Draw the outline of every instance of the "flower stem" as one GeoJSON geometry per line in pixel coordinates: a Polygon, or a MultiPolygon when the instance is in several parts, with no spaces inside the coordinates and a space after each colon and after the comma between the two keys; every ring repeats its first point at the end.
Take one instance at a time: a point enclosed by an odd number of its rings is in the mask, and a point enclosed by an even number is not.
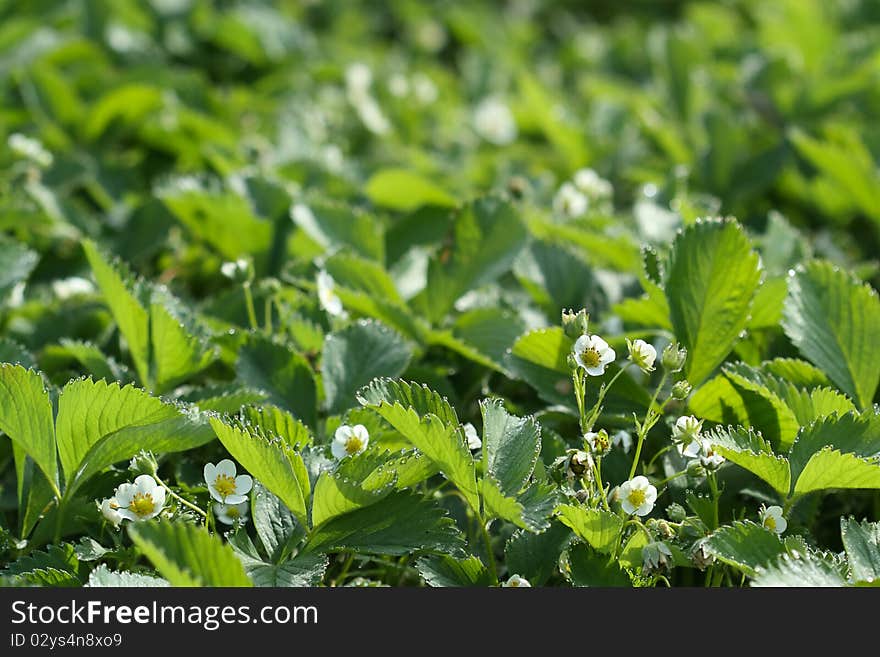
{"type": "Polygon", "coordinates": [[[601,470],[601,457],[596,457],[594,464],[594,468],[597,486],[598,486],[604,506],[607,511],[611,511],[605,491],[605,487],[602,479],[601,470]]]}
{"type": "Polygon", "coordinates": [[[266,332],[271,334],[273,331],[273,301],[271,296],[266,298],[264,306],[264,320],[265,328],[266,332]]]}
{"type": "Polygon", "coordinates": [[[259,327],[257,322],[253,296],[251,290],[251,286],[249,282],[246,282],[242,285],[245,298],[247,312],[250,326],[253,331],[258,331],[259,327]]]}
{"type": "Polygon", "coordinates": [[[158,475],[154,473],[154,477],[159,484],[179,503],[196,512],[202,516],[207,521],[208,513],[199,507],[188,501],[174,492],[158,475]]]}
{"type": "Polygon", "coordinates": [[[677,472],[670,476],[656,483],[654,486],[659,487],[679,477],[687,474],[687,470],[683,470],[678,472],[677,472]]]}
{"type": "Polygon", "coordinates": [[[642,448],[648,432],[654,425],[659,416],[654,409],[657,398],[667,379],[667,373],[664,372],[649,404],[645,419],[638,427],[637,446],[636,450],[630,470],[629,479],[634,477],[640,459],[642,448]]]}
{"type": "Polygon", "coordinates": [[[497,566],[494,555],[490,536],[487,528],[487,524],[481,514],[478,518],[483,539],[485,543],[489,564],[489,568],[494,584],[498,585],[499,581],[497,571],[497,566]]]}
{"type": "Polygon", "coordinates": [[[714,522],[713,530],[719,528],[719,503],[720,495],[714,473],[707,473],[707,478],[712,495],[713,503],[713,524],[714,522]]]}

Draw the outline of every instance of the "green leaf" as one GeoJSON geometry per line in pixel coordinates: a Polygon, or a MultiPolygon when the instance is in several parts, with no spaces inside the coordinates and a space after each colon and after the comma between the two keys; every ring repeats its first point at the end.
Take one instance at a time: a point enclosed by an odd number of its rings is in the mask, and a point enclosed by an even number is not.
{"type": "Polygon", "coordinates": [[[849,453],[842,453],[829,447],[814,454],[809,460],[795,483],[794,494],[801,495],[818,490],[831,489],[880,489],[880,466],[849,453]]]}
{"type": "Polygon", "coordinates": [[[479,558],[475,556],[460,559],[449,555],[432,555],[420,558],[415,562],[415,567],[428,585],[432,587],[483,587],[492,586],[493,582],[492,576],[479,558]]]}
{"type": "Polygon", "coordinates": [[[455,320],[452,330],[454,336],[483,355],[487,356],[492,363],[493,369],[501,369],[506,354],[525,328],[524,322],[517,315],[495,308],[479,308],[464,313],[455,320]]]}
{"type": "Polygon", "coordinates": [[[739,224],[732,220],[705,220],[689,226],[675,240],[670,257],[665,289],[675,335],[688,350],[686,376],[693,386],[699,386],[728,355],[748,321],[753,298],[759,286],[761,275],[759,256],[752,249],[748,239],[739,224]]]}
{"type": "Polygon", "coordinates": [[[301,456],[280,438],[267,438],[255,429],[228,424],[218,418],[211,418],[210,423],[220,441],[232,456],[270,491],[280,498],[303,526],[308,526],[307,505],[310,493],[310,485],[307,471],[301,456]]]}
{"type": "Polygon", "coordinates": [[[311,195],[302,203],[296,204],[291,211],[291,218],[307,235],[325,249],[330,251],[348,247],[362,256],[378,262],[384,262],[385,247],[384,242],[384,226],[372,215],[356,208],[337,202],[311,195]]]}
{"type": "Polygon", "coordinates": [[[506,361],[506,366],[516,376],[524,380],[546,400],[553,403],[571,406],[573,390],[571,376],[567,363],[567,359],[573,347],[573,341],[566,335],[560,326],[546,329],[536,329],[521,336],[514,344],[506,361]]]}
{"type": "Polygon", "coordinates": [[[399,405],[405,408],[412,408],[418,416],[430,414],[435,416],[448,426],[459,426],[459,420],[455,410],[447,399],[423,384],[385,378],[379,378],[374,380],[368,385],[358,391],[358,400],[363,406],[374,407],[384,405],[399,405]]]}
{"type": "Polygon", "coordinates": [[[781,555],[786,552],[785,546],[776,534],[751,521],[737,522],[730,525],[721,527],[710,535],[705,541],[706,549],[720,561],[735,567],[752,577],[762,568],[769,566],[781,555]]]}
{"type": "Polygon", "coordinates": [[[397,491],[377,503],[332,519],[311,534],[305,548],[311,552],[328,552],[346,550],[369,554],[408,555],[417,551],[430,551],[448,553],[458,553],[464,544],[461,534],[442,508],[420,496],[397,491]]]}
{"type": "Polygon", "coordinates": [[[730,428],[724,431],[720,428],[706,435],[718,452],[728,460],[751,472],[766,482],[783,496],[787,496],[791,486],[791,473],[789,463],[785,457],[776,455],[768,443],[759,435],[750,430],[730,428]]]}
{"type": "Polygon", "coordinates": [[[4,301],[7,295],[16,284],[27,279],[39,261],[38,254],[17,241],[9,239],[0,233],[0,305],[4,301]]]}
{"type": "MultiPolygon", "coordinates": [[[[115,380],[126,382],[134,381],[132,376],[127,368],[105,354],[95,345],[87,342],[71,340],[62,337],[59,346],[51,346],[46,348],[43,353],[43,358],[52,357],[62,358],[67,357],[76,360],[86,372],[96,378],[106,379],[109,383],[115,380]]],[[[43,367],[49,369],[48,364],[43,367]]]]}
{"type": "Polygon", "coordinates": [[[70,496],[73,490],[90,477],[111,464],[130,458],[142,450],[151,450],[157,453],[185,451],[204,444],[213,438],[204,418],[196,411],[164,402],[138,388],[88,379],[73,380],[65,386],[59,397],[56,430],[58,449],[68,488],[66,495],[70,496]]]}
{"type": "Polygon", "coordinates": [[[853,581],[872,583],[880,580],[880,523],[871,523],[864,521],[860,524],[853,518],[840,518],[841,536],[851,572],[853,581]]]}
{"type": "Polygon", "coordinates": [[[269,402],[290,412],[309,426],[315,426],[317,409],[317,392],[315,378],[308,361],[283,343],[261,336],[251,335],[245,345],[241,347],[236,364],[237,379],[245,386],[266,392],[269,402]]]}
{"type": "Polygon", "coordinates": [[[522,529],[515,532],[508,540],[505,546],[505,562],[510,573],[517,573],[526,578],[534,586],[544,585],[556,572],[560,555],[573,538],[571,529],[558,521],[553,521],[548,529],[543,532],[536,534],[522,529]]]}
{"type": "Polygon", "coordinates": [[[381,470],[379,477],[371,478],[369,486],[365,486],[364,482],[370,474],[376,472],[378,465],[369,455],[365,458],[360,455],[343,460],[335,472],[322,472],[316,483],[313,494],[312,521],[316,528],[334,518],[375,503],[387,496],[394,489],[395,476],[392,471],[381,470]]]}
{"type": "Polygon", "coordinates": [[[259,481],[255,481],[251,500],[253,524],[262,546],[272,562],[278,563],[292,542],[304,535],[304,530],[278,496],[269,491],[259,481]]]}
{"type": "Polygon", "coordinates": [[[346,252],[337,252],[324,261],[323,267],[331,276],[338,285],[353,291],[364,293],[369,296],[399,307],[406,312],[405,303],[401,297],[389,273],[377,262],[346,252]]]}
{"type": "Polygon", "coordinates": [[[485,197],[466,204],[455,219],[453,243],[451,253],[442,252],[430,259],[427,277],[427,289],[413,300],[415,307],[420,308],[431,322],[439,323],[453,307],[456,300],[469,291],[492,281],[508,271],[527,239],[527,232],[511,205],[494,197],[485,197]]]}
{"type": "Polygon", "coordinates": [[[275,406],[269,405],[258,407],[246,407],[241,410],[242,419],[257,427],[267,436],[280,438],[292,448],[299,451],[312,443],[312,437],[307,427],[288,412],[275,406]]]}
{"type": "Polygon", "coordinates": [[[527,483],[533,472],[541,451],[541,428],[532,416],[522,418],[509,414],[500,399],[482,401],[480,405],[483,421],[483,470],[494,477],[505,495],[516,496],[527,483]]]}
{"type": "Polygon", "coordinates": [[[848,585],[836,565],[811,554],[802,555],[798,554],[791,555],[785,554],[780,557],[773,563],[760,569],[754,577],[751,583],[751,587],[842,587],[848,585]]]}
{"type": "Polygon", "coordinates": [[[246,532],[240,530],[229,536],[229,543],[251,581],[258,587],[308,587],[320,585],[329,562],[328,558],[322,554],[301,554],[281,562],[269,563],[260,558],[256,548],[246,532]]]}
{"type": "Polygon", "coordinates": [[[172,586],[187,587],[207,586],[212,587],[248,587],[252,585],[235,553],[217,537],[210,534],[204,528],[185,523],[154,522],[131,523],[128,529],[129,535],[137,548],[149,559],[159,572],[172,586]]]}
{"type": "Polygon", "coordinates": [[[357,404],[356,392],[377,377],[397,377],[405,370],[412,356],[412,350],[399,334],[377,322],[361,320],[338,332],[328,335],[324,343],[322,359],[322,373],[328,412],[338,413],[357,404]]]}
{"type": "Polygon", "coordinates": [[[145,385],[150,386],[150,347],[149,314],[139,299],[142,295],[142,283],[134,278],[129,269],[119,260],[110,260],[92,240],[83,240],[82,246],[93,272],[96,281],[127,345],[141,382],[145,385]]]}
{"type": "Polygon", "coordinates": [[[450,194],[430,180],[415,172],[403,169],[389,168],[378,171],[367,181],[364,192],[373,204],[402,212],[410,212],[426,205],[452,207],[456,205],[456,200],[450,194]]]}
{"type": "Polygon", "coordinates": [[[796,480],[811,457],[822,448],[829,447],[845,453],[851,453],[859,457],[869,459],[880,457],[880,418],[876,415],[865,415],[860,417],[853,413],[838,417],[832,416],[818,421],[803,429],[793,445],[789,456],[791,463],[793,476],[796,480]]]}
{"type": "Polygon", "coordinates": [[[21,345],[14,341],[0,336],[0,363],[18,364],[26,368],[34,368],[36,364],[36,360],[30,352],[21,345]]]}
{"type": "Polygon", "coordinates": [[[111,571],[106,564],[101,564],[90,573],[88,581],[84,586],[93,588],[102,587],[122,587],[126,588],[139,587],[166,587],[170,586],[169,582],[165,579],[149,575],[124,571],[111,571]]]}
{"type": "Polygon", "coordinates": [[[637,530],[631,534],[624,544],[618,559],[618,564],[622,567],[632,569],[641,569],[644,561],[643,548],[651,542],[651,538],[644,530],[637,530]]]}
{"type": "Polygon", "coordinates": [[[556,510],[561,522],[572,529],[576,535],[597,550],[609,554],[623,525],[621,518],[617,515],[606,511],[568,504],[561,504],[556,510]]]}
{"type": "Polygon", "coordinates": [[[480,482],[480,490],[483,501],[483,513],[488,518],[500,518],[508,521],[521,528],[534,532],[544,531],[550,524],[550,515],[553,511],[556,503],[555,488],[534,484],[522,494],[518,496],[508,496],[501,491],[499,482],[490,475],[485,475],[480,482]]]}
{"type": "Polygon", "coordinates": [[[875,348],[880,336],[880,303],[874,290],[828,262],[813,261],[798,268],[796,274],[789,279],[789,295],[785,306],[783,326],[787,335],[804,356],[824,371],[837,386],[855,400],[860,408],[865,409],[871,405],[880,379],[880,351],[875,348]]]}
{"type": "Polygon", "coordinates": [[[155,386],[158,392],[165,392],[206,368],[215,356],[198,337],[190,333],[184,324],[171,314],[167,307],[160,303],[153,303],[150,307],[150,326],[155,386]]]}
{"type": "Polygon", "coordinates": [[[59,484],[55,430],[52,404],[41,377],[38,373],[18,365],[0,363],[0,430],[4,433],[37,464],[57,493],[59,484]]]}
{"type": "Polygon", "coordinates": [[[609,562],[608,557],[597,552],[583,544],[576,544],[569,549],[567,561],[567,576],[575,587],[631,587],[632,583],[629,577],[616,562],[609,562]]]}
{"type": "Polygon", "coordinates": [[[44,550],[35,550],[6,565],[2,575],[18,577],[21,583],[42,586],[62,586],[66,587],[81,586],[80,565],[75,552],[75,548],[69,543],[64,543],[60,545],[50,545],[44,550]]]}

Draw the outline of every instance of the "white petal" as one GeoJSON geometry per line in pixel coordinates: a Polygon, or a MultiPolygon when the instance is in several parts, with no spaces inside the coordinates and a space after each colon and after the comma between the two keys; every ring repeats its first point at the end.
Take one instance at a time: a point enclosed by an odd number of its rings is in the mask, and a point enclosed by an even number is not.
{"type": "Polygon", "coordinates": [[[137,477],[134,481],[136,492],[144,494],[151,494],[157,486],[156,482],[150,475],[144,474],[137,477]]]}
{"type": "Polygon", "coordinates": [[[600,366],[587,368],[586,369],[587,374],[594,376],[600,376],[604,375],[605,367],[604,363],[599,365],[600,366]]]}
{"type": "Polygon", "coordinates": [[[590,343],[592,347],[601,354],[604,351],[609,349],[608,343],[598,335],[594,335],[590,337],[590,343]]]}
{"type": "Polygon", "coordinates": [[[253,483],[252,476],[245,474],[236,477],[235,482],[235,493],[239,495],[245,495],[252,489],[253,483]]]}
{"type": "Polygon", "coordinates": [[[352,431],[353,435],[365,442],[369,440],[369,433],[366,427],[361,424],[353,426],[352,431]]]}
{"type": "Polygon", "coordinates": [[[649,504],[653,506],[657,498],[657,489],[653,485],[649,485],[645,492],[645,503],[649,504]]]}
{"type": "Polygon", "coordinates": [[[631,514],[637,509],[629,502],[628,495],[623,494],[625,495],[621,495],[621,506],[624,512],[628,514],[631,514]]]}
{"type": "Polygon", "coordinates": [[[134,485],[129,483],[124,483],[117,488],[114,495],[120,507],[128,507],[137,491],[134,485]]]}
{"type": "Polygon", "coordinates": [[[219,493],[213,483],[212,481],[208,486],[208,488],[212,498],[222,503],[224,500],[223,496],[219,493]]]}
{"type": "Polygon", "coordinates": [[[166,501],[166,490],[161,487],[156,487],[152,493],[151,496],[156,508],[155,515],[164,508],[166,501]]]}
{"type": "Polygon", "coordinates": [[[605,365],[612,363],[616,358],[616,352],[612,349],[609,348],[600,352],[600,364],[605,365]]]}
{"type": "Polygon", "coordinates": [[[647,478],[643,475],[639,475],[630,480],[629,485],[634,489],[643,489],[647,488],[650,484],[647,478]]]}
{"type": "Polygon", "coordinates": [[[119,515],[123,518],[132,521],[138,521],[138,516],[129,510],[121,507],[118,511],[119,515]]]}
{"type": "Polygon", "coordinates": [[[236,474],[236,468],[235,464],[232,460],[228,459],[223,459],[217,464],[216,469],[216,476],[223,475],[227,476],[231,478],[235,478],[236,474]]]}
{"type": "Polygon", "coordinates": [[[697,441],[693,440],[685,446],[679,445],[679,450],[682,455],[688,458],[696,458],[700,453],[701,449],[699,444],[697,441]]]}
{"type": "Polygon", "coordinates": [[[232,505],[240,504],[247,500],[247,496],[238,494],[232,494],[226,497],[226,503],[232,505]]]}
{"type": "Polygon", "coordinates": [[[331,451],[333,456],[337,459],[341,459],[348,455],[345,446],[345,442],[336,440],[331,444],[331,451]]]}
{"type": "Polygon", "coordinates": [[[635,514],[641,517],[649,514],[653,508],[653,503],[648,503],[646,500],[639,508],[635,510],[635,514]]]}
{"type": "Polygon", "coordinates": [[[590,336],[585,335],[581,335],[575,342],[573,347],[573,351],[577,354],[579,354],[588,348],[591,344],[590,340],[590,336]]]}
{"type": "Polygon", "coordinates": [[[216,466],[211,463],[207,463],[204,467],[203,472],[204,478],[206,482],[210,485],[216,480],[216,466]]]}
{"type": "Polygon", "coordinates": [[[787,520],[781,517],[776,520],[776,532],[782,534],[787,528],[787,520]]]}
{"type": "Polygon", "coordinates": [[[351,426],[345,425],[341,425],[335,432],[334,436],[336,441],[340,441],[343,443],[349,439],[353,434],[353,430],[351,426]]]}

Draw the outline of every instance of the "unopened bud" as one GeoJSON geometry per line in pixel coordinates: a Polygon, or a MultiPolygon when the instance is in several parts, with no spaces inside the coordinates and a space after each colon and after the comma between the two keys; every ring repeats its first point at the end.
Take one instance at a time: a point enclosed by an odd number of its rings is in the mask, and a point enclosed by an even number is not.
{"type": "Polygon", "coordinates": [[[687,380],[680,380],[673,385],[672,390],[672,397],[677,400],[683,400],[687,398],[693,388],[687,380]]]}
{"type": "Polygon", "coordinates": [[[676,522],[680,522],[684,521],[687,516],[687,513],[683,506],[677,503],[671,503],[666,509],[666,513],[670,520],[676,522]]]}
{"type": "Polygon", "coordinates": [[[153,454],[147,451],[142,450],[130,460],[129,469],[134,475],[140,475],[145,474],[154,476],[158,469],[158,464],[153,454]]]}
{"type": "Polygon", "coordinates": [[[672,342],[662,351],[661,362],[664,368],[671,372],[679,372],[684,366],[687,359],[687,350],[676,342],[672,342]]]}
{"type": "Polygon", "coordinates": [[[706,468],[701,464],[699,460],[694,460],[687,464],[686,473],[687,471],[687,476],[695,479],[703,477],[706,475],[706,468]]]}
{"type": "Polygon", "coordinates": [[[587,432],[583,437],[585,445],[588,446],[592,453],[599,457],[606,455],[611,450],[611,440],[606,430],[603,429],[598,432],[587,432]]]}
{"type": "Polygon", "coordinates": [[[565,334],[574,341],[582,335],[588,335],[589,315],[584,308],[576,312],[570,309],[562,311],[562,324],[565,334]]]}

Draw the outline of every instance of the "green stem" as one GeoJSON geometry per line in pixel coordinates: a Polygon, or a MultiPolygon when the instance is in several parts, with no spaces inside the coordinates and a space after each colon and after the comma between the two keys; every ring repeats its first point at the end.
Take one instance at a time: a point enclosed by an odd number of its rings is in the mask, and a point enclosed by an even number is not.
{"type": "Polygon", "coordinates": [[[58,500],[56,511],[56,520],[54,536],[54,543],[59,543],[61,538],[63,518],[66,505],[66,499],[62,495],[58,500]]]}
{"type": "Polygon", "coordinates": [[[632,363],[628,362],[623,365],[607,384],[601,387],[596,403],[591,410],[589,419],[587,420],[586,427],[582,429],[585,433],[591,431],[601,412],[604,400],[610,390],[619,378],[629,366],[632,363]]]}
{"type": "Polygon", "coordinates": [[[629,479],[633,478],[639,462],[643,445],[648,432],[653,426],[656,421],[654,406],[658,396],[666,381],[668,373],[664,372],[649,404],[647,413],[644,422],[640,425],[637,438],[638,438],[637,447],[630,470],[629,479]]]}
{"type": "Polygon", "coordinates": [[[249,282],[247,282],[242,285],[244,293],[249,322],[251,329],[255,331],[260,330],[257,322],[253,296],[251,290],[251,286],[249,282]]]}
{"type": "Polygon", "coordinates": [[[264,306],[264,323],[266,332],[271,334],[273,331],[273,298],[271,297],[267,297],[264,306]]]}
{"type": "Polygon", "coordinates": [[[604,506],[607,511],[611,511],[605,491],[605,487],[602,479],[601,470],[601,457],[597,457],[594,462],[594,468],[597,486],[598,486],[604,506]]]}
{"type": "Polygon", "coordinates": [[[687,474],[687,470],[683,470],[675,473],[672,475],[654,484],[658,488],[663,485],[679,477],[687,474]]]}
{"type": "Polygon", "coordinates": [[[493,579],[493,583],[497,585],[499,582],[496,561],[494,555],[490,536],[487,528],[487,524],[481,514],[478,518],[483,539],[486,547],[490,573],[493,579]]]}
{"type": "Polygon", "coordinates": [[[671,450],[675,445],[671,444],[657,451],[653,457],[649,461],[645,469],[649,471],[651,467],[656,461],[657,459],[665,453],[671,450]]]}
{"type": "Polygon", "coordinates": [[[719,528],[719,501],[720,497],[714,473],[708,473],[707,478],[712,495],[713,501],[713,524],[714,522],[713,530],[719,528]]]}
{"type": "Polygon", "coordinates": [[[207,512],[175,493],[155,472],[153,475],[156,480],[171,496],[174,499],[184,506],[198,513],[207,521],[208,516],[207,512]]]}

